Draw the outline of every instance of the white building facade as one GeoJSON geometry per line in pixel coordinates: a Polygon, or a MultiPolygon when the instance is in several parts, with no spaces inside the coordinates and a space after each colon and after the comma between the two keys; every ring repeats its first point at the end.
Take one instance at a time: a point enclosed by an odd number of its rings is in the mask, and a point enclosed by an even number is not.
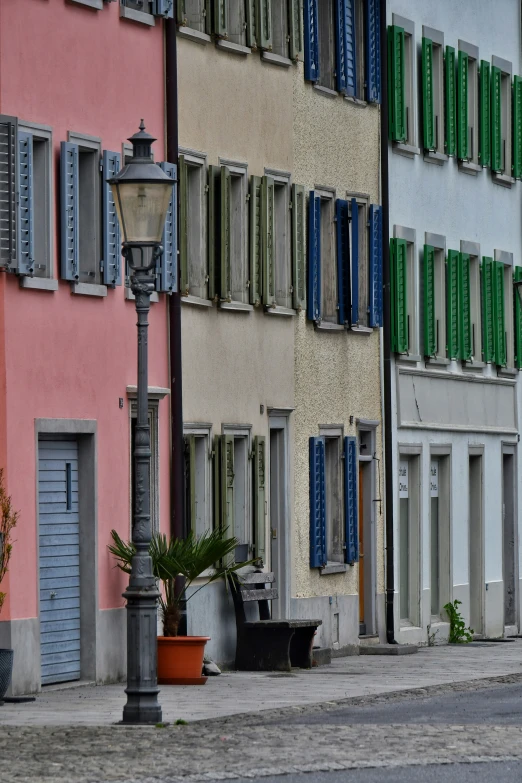
{"type": "Polygon", "coordinates": [[[522,276],[521,89],[518,76],[521,72],[520,4],[509,0],[463,2],[418,0],[392,0],[388,3],[389,193],[392,370],[390,383],[393,490],[394,586],[395,639],[399,642],[427,643],[429,634],[435,634],[435,644],[447,639],[449,627],[443,605],[457,598],[464,618],[477,634],[494,638],[520,630],[519,440],[520,376],[522,361],[521,311],[512,279],[522,276]]]}

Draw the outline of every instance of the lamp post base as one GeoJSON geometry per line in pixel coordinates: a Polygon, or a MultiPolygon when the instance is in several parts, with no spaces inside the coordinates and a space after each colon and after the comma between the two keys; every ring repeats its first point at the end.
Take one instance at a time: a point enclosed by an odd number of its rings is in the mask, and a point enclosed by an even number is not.
{"type": "Polygon", "coordinates": [[[125,691],[127,695],[127,702],[124,706],[122,724],[133,724],[154,725],[162,722],[162,709],[157,700],[159,691],[159,688],[151,688],[149,694],[141,688],[137,693],[128,688],[125,691]]]}

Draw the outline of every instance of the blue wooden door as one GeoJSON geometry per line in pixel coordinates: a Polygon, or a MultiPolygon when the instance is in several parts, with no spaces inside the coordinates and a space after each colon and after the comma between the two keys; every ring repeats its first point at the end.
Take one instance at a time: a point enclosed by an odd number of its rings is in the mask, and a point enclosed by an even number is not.
{"type": "Polygon", "coordinates": [[[80,567],[79,544],[78,467],[78,443],[74,440],[41,440],[39,444],[39,482],[38,486],[39,502],[39,583],[40,593],[41,683],[46,684],[80,679],[80,567]]]}

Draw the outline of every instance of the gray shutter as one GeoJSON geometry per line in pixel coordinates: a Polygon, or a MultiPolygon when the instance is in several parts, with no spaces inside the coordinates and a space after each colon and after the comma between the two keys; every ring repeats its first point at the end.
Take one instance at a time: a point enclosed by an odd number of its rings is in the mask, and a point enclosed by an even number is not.
{"type": "Polygon", "coordinates": [[[22,275],[32,275],[34,271],[34,214],[33,191],[33,139],[32,134],[19,131],[18,136],[18,165],[19,187],[19,216],[18,257],[17,272],[22,275]]]}
{"type": "Polygon", "coordinates": [[[79,206],[78,177],[79,158],[78,145],[68,142],[61,142],[61,166],[60,170],[61,186],[61,277],[66,280],[75,281],[79,280],[79,216],[78,212],[79,206]]]}
{"type": "Polygon", "coordinates": [[[247,46],[255,50],[257,49],[258,43],[257,37],[258,33],[257,16],[256,12],[257,0],[246,0],[246,38],[247,46]]]}
{"type": "Polygon", "coordinates": [[[262,179],[258,176],[252,176],[250,186],[250,198],[249,202],[250,224],[250,286],[249,290],[250,296],[250,303],[256,306],[260,305],[262,298],[262,260],[261,223],[261,197],[262,179]]]}
{"type": "Polygon", "coordinates": [[[255,436],[254,441],[254,517],[255,539],[255,559],[266,563],[266,437],[262,436],[255,436]]]}
{"type": "Polygon", "coordinates": [[[303,49],[303,0],[288,0],[289,18],[290,56],[292,60],[296,60],[302,59],[303,49]]]}
{"type": "Polygon", "coordinates": [[[171,199],[169,205],[162,238],[163,253],[159,260],[156,278],[156,290],[160,292],[170,293],[178,291],[177,227],[177,170],[176,165],[168,162],[163,162],[159,164],[161,168],[174,182],[171,199]]]}
{"type": "Polygon", "coordinates": [[[165,18],[172,18],[174,9],[174,0],[153,0],[152,7],[152,13],[157,16],[165,18]]]}
{"type": "Polygon", "coordinates": [[[188,251],[188,167],[185,161],[185,155],[179,155],[178,161],[179,171],[179,252],[180,278],[180,290],[182,296],[189,296],[189,290],[188,251]]]}
{"type": "Polygon", "coordinates": [[[274,0],[257,0],[257,17],[256,21],[257,43],[258,47],[264,50],[271,51],[273,47],[272,28],[271,3],[274,0]]]}
{"type": "Polygon", "coordinates": [[[231,219],[231,175],[228,167],[222,165],[221,169],[220,206],[221,227],[220,236],[220,275],[221,289],[220,294],[222,299],[226,301],[231,301],[232,292],[231,291],[232,284],[231,279],[231,245],[230,241],[231,219]]]}
{"type": "Polygon", "coordinates": [[[195,536],[196,532],[196,492],[195,488],[196,476],[196,452],[195,435],[185,435],[186,462],[187,484],[186,488],[188,497],[189,525],[190,530],[195,536]]]}
{"type": "Polygon", "coordinates": [[[293,306],[298,312],[306,307],[306,286],[305,267],[306,263],[305,248],[305,236],[306,224],[305,211],[306,207],[305,200],[305,186],[293,184],[292,191],[292,269],[293,306]]]}
{"type": "Polygon", "coordinates": [[[0,115],[0,268],[5,268],[12,271],[16,265],[17,251],[17,221],[16,216],[17,172],[16,168],[17,124],[17,118],[0,115]]]}
{"type": "Polygon", "coordinates": [[[220,231],[221,227],[220,220],[220,182],[221,170],[220,166],[210,164],[208,174],[208,288],[208,298],[213,301],[219,299],[220,282],[220,231]]]}
{"type": "Polygon", "coordinates": [[[103,155],[103,280],[105,285],[110,286],[121,285],[121,249],[120,228],[111,188],[107,180],[115,176],[121,168],[121,153],[104,150],[103,155]]]}
{"type": "Polygon", "coordinates": [[[213,32],[218,36],[224,38],[228,38],[228,15],[227,0],[213,0],[213,6],[214,14],[213,12],[214,25],[213,32]]]}
{"type": "Polygon", "coordinates": [[[270,307],[275,307],[276,303],[275,262],[275,241],[274,222],[275,200],[275,186],[273,177],[266,176],[262,178],[261,201],[261,224],[262,258],[263,301],[265,306],[270,307]]]}
{"type": "MultiPolygon", "coordinates": [[[[221,469],[220,473],[221,495],[221,525],[226,534],[228,538],[234,536],[234,481],[235,477],[234,470],[234,436],[224,434],[221,438],[221,469]]],[[[234,554],[232,553],[225,558],[225,564],[230,564],[234,559],[234,554]]]]}

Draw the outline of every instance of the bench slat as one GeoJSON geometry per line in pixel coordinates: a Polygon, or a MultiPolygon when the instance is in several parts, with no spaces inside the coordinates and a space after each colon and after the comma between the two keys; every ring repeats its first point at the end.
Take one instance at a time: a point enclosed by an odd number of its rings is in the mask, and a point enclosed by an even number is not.
{"type": "Polygon", "coordinates": [[[250,590],[241,588],[241,596],[244,602],[277,599],[278,597],[278,592],[276,588],[268,589],[254,589],[250,590]]]}
{"type": "Polygon", "coordinates": [[[271,583],[275,582],[275,577],[273,573],[258,573],[238,574],[238,578],[241,584],[258,584],[271,583]]]}

